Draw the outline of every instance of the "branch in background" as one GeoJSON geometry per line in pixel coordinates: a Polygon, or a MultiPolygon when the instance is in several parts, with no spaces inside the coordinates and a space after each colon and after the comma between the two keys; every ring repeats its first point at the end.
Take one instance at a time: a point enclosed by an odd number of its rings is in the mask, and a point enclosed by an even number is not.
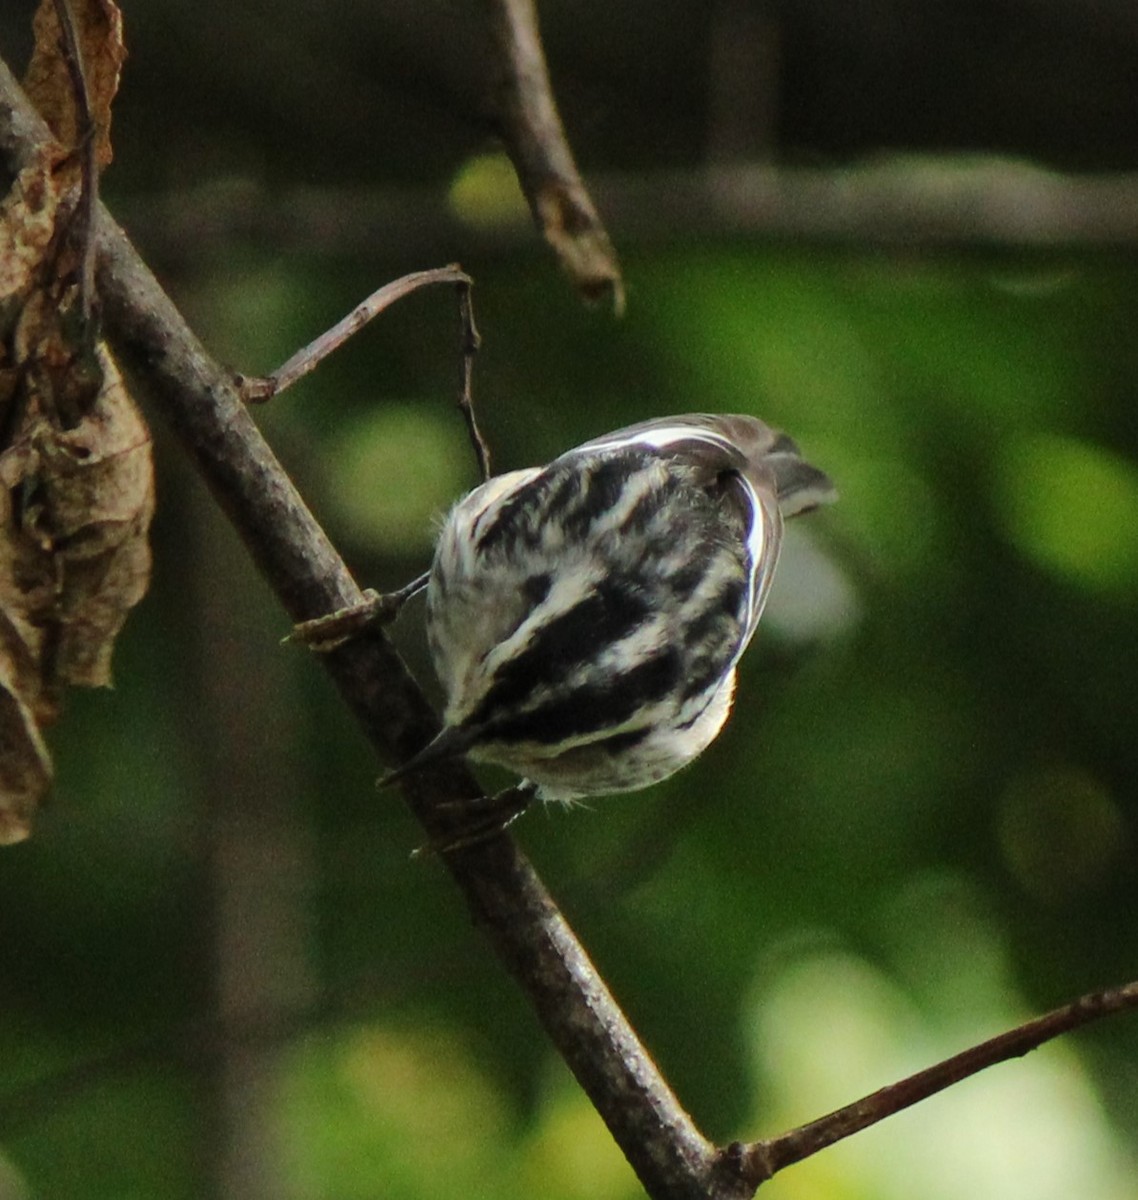
{"type": "MultiPolygon", "coordinates": [[[[623,243],[746,237],[866,246],[1051,248],[1138,248],[1138,174],[1064,175],[1019,161],[993,158],[900,159],[818,170],[747,163],[594,179],[593,188],[623,243]]],[[[253,244],[269,252],[377,259],[377,246],[398,245],[400,261],[442,254],[460,240],[470,253],[482,255],[526,245],[532,236],[527,222],[507,219],[496,225],[466,225],[437,190],[295,188],[281,192],[244,179],[163,196],[124,198],[118,206],[138,240],[160,261],[179,264],[189,251],[196,258],[230,255],[236,245],[253,244]],[[352,222],[328,223],[327,212],[352,212],[352,222]]]]}
{"type": "Polygon", "coordinates": [[[580,294],[592,301],[610,295],[617,314],[624,310],[623,282],[615,251],[579,173],[561,123],[548,74],[533,0],[486,0],[491,29],[498,55],[500,80],[497,117],[500,131],[537,225],[580,294]]]}
{"type": "MultiPolygon", "coordinates": [[[[529,998],[545,1030],[600,1114],[649,1193],[657,1200],[692,1200],[710,1195],[743,1197],[748,1190],[737,1181],[731,1193],[719,1189],[717,1154],[683,1111],[527,860],[505,834],[442,856],[472,915],[529,998]]],[[[242,406],[228,373],[209,357],[110,215],[100,205],[98,283],[107,330],[117,354],[162,413],[244,541],[255,562],[294,622],[358,604],[362,593],[242,406]]],[[[320,659],[371,742],[386,757],[406,758],[438,732],[437,718],[382,631],[373,628],[320,659]]],[[[450,764],[418,774],[403,787],[408,803],[436,845],[455,839],[455,814],[481,793],[462,764],[450,764]]],[[[50,135],[28,105],[7,68],[0,62],[0,148],[10,162],[50,135]]]]}
{"type": "Polygon", "coordinates": [[[723,234],[761,234],[778,237],[807,237],[855,243],[1021,246],[1138,245],[1138,174],[1067,176],[1017,159],[948,157],[905,157],[825,170],[749,165],[711,169],[684,188],[680,179],[669,186],[658,180],[664,212],[674,203],[676,213],[699,213],[723,234]]]}
{"type": "Polygon", "coordinates": [[[782,19],[773,0],[714,0],[710,10],[707,73],[707,158],[717,164],[770,160],[776,152],[782,57],[782,19]]]}

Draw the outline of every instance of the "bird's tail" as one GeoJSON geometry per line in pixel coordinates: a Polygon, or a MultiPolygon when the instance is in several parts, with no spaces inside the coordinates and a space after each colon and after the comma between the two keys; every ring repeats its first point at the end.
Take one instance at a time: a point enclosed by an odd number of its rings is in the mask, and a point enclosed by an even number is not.
{"type": "Polygon", "coordinates": [[[786,434],[778,434],[770,447],[763,452],[762,462],[773,474],[777,488],[779,508],[785,519],[837,500],[837,492],[832,482],[826,474],[803,459],[796,443],[786,434]]]}

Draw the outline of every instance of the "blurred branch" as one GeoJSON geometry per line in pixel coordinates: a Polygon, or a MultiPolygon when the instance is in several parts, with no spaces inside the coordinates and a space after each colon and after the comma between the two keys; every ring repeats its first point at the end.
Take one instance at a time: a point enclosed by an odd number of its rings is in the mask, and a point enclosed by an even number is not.
{"type": "Polygon", "coordinates": [[[499,84],[497,117],[500,131],[537,224],[548,244],[552,247],[573,284],[584,297],[593,301],[610,295],[618,315],[624,308],[623,285],[615,251],[577,168],[556,107],[540,37],[534,0],[485,0],[498,57],[499,84]]]}
{"type": "Polygon", "coordinates": [[[769,0],[714,0],[710,10],[707,82],[707,160],[719,164],[766,160],[774,155],[779,111],[782,40],[782,15],[769,0]]]}
{"type": "Polygon", "coordinates": [[[970,1048],[942,1062],[877,1091],[823,1117],[774,1138],[727,1148],[745,1178],[756,1188],[780,1170],[929,1097],[993,1065],[1023,1055],[1058,1036],[1109,1015],[1138,1007],[1138,981],[1112,989],[1085,995],[1070,1004],[970,1048]]]}
{"type": "MultiPolygon", "coordinates": [[[[747,1190],[736,1178],[730,1192],[719,1189],[716,1153],[681,1108],[525,857],[506,834],[440,856],[463,894],[472,917],[527,994],[549,1036],[600,1113],[650,1195],[662,1200],[745,1195],[747,1190]]],[[[163,414],[294,622],[360,603],[363,594],[268,447],[237,394],[232,378],[207,354],[110,215],[100,205],[98,283],[106,327],[116,354],[163,414]]],[[[320,658],[371,743],[386,757],[406,758],[438,732],[437,717],[381,630],[371,629],[320,658]]],[[[407,802],[436,845],[452,841],[465,801],[477,801],[481,792],[462,764],[422,771],[404,785],[407,802]]],[[[31,109],[6,66],[0,63],[0,149],[10,163],[18,160],[29,142],[46,142],[50,135],[31,109]]]]}
{"type": "MultiPolygon", "coordinates": [[[[1138,174],[1064,175],[1020,161],[1001,159],[901,159],[837,168],[801,168],[756,164],[715,165],[682,171],[598,176],[592,186],[622,243],[737,237],[830,242],[857,245],[1138,248],[1138,174]]],[[[275,252],[376,258],[378,246],[398,246],[401,262],[450,253],[457,242],[480,255],[526,246],[532,234],[526,221],[464,222],[436,187],[428,190],[295,188],[281,192],[242,179],[163,196],[124,198],[119,206],[129,227],[148,252],[167,262],[231,253],[235,244],[253,244],[275,252]]]]}

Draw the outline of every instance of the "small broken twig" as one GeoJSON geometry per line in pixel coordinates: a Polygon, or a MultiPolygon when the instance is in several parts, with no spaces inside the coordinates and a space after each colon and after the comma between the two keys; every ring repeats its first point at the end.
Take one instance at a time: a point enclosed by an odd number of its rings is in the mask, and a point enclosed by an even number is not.
{"type": "Polygon", "coordinates": [[[575,287],[586,299],[596,300],[609,295],[618,316],[624,309],[624,294],[621,273],[614,248],[574,161],[556,106],[546,64],[533,0],[487,0],[487,9],[499,59],[500,86],[497,116],[502,137],[537,225],[575,287]]]}
{"type": "Polygon", "coordinates": [[[95,124],[80,42],[68,0],[54,0],[54,6],[61,30],[62,53],[73,87],[77,116],[78,135],[76,149],[80,164],[80,190],[73,229],[80,256],[80,307],[85,326],[91,321],[95,300],[95,222],[98,200],[98,155],[95,124]]]}
{"type": "Polygon", "coordinates": [[[397,590],[389,593],[380,593],[370,588],[364,589],[361,601],[321,616],[297,623],[282,642],[301,644],[318,653],[329,653],[370,626],[383,626],[396,619],[407,601],[426,589],[430,574],[424,573],[397,590]]]}
{"type": "Polygon", "coordinates": [[[477,423],[473,402],[472,389],[473,365],[474,358],[481,345],[481,338],[474,320],[471,291],[472,281],[458,284],[460,327],[460,388],[458,406],[464,418],[483,482],[491,477],[491,461],[489,448],[477,423]]]}

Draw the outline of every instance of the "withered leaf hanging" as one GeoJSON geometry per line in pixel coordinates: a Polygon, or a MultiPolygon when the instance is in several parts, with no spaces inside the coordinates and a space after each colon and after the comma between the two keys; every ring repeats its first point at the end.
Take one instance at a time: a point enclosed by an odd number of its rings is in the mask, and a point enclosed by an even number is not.
{"type": "Polygon", "coordinates": [[[149,433],[91,319],[93,297],[85,293],[84,265],[91,248],[84,213],[94,170],[110,162],[110,107],[124,54],[119,11],[109,0],[69,0],[73,38],[69,46],[52,0],[44,0],[35,19],[36,46],[26,79],[27,90],[57,139],[23,168],[0,205],[0,844],[27,837],[34,809],[51,783],[52,765],[42,732],[58,715],[65,687],[109,685],[113,643],[130,609],[145,594],[150,572],[148,529],[153,509],[153,474],[149,433]],[[75,55],[82,64],[83,87],[77,84],[75,55]]]}

